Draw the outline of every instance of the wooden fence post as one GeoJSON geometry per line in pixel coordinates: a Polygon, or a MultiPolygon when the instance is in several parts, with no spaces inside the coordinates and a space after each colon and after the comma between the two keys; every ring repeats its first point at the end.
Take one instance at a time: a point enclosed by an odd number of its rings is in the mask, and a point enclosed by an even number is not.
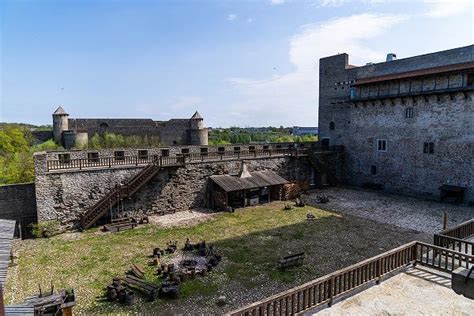
{"type": "Polygon", "coordinates": [[[443,214],[443,230],[447,230],[448,228],[448,216],[446,211],[444,211],[443,214]]]}

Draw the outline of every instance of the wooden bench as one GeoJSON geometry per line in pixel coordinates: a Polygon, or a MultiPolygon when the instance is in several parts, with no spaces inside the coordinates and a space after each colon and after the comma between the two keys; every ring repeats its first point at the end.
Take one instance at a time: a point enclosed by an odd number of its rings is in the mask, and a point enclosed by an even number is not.
{"type": "Polygon", "coordinates": [[[129,221],[128,222],[116,223],[104,225],[104,230],[106,231],[113,232],[117,232],[132,229],[134,229],[137,225],[136,223],[129,221]]]}
{"type": "Polygon", "coordinates": [[[154,301],[158,296],[160,289],[160,287],[154,284],[145,281],[141,279],[131,275],[126,275],[123,281],[126,284],[130,287],[136,288],[138,290],[146,294],[149,301],[154,301]]]}
{"type": "Polygon", "coordinates": [[[278,263],[280,269],[285,269],[290,267],[299,266],[303,265],[305,256],[304,252],[295,254],[292,255],[286,256],[279,260],[278,263]]]}

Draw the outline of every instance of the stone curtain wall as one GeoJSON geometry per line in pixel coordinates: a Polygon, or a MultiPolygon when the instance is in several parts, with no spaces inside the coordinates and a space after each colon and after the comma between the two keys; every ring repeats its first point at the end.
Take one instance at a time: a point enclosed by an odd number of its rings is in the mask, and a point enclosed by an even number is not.
{"type": "Polygon", "coordinates": [[[25,184],[5,185],[0,187],[0,218],[3,219],[16,220],[16,225],[15,236],[20,237],[28,237],[30,230],[28,226],[33,223],[36,223],[37,219],[36,212],[37,212],[35,195],[35,183],[27,183],[25,184]]]}
{"type": "MultiPolygon", "coordinates": [[[[41,172],[41,167],[37,165],[36,188],[39,221],[56,219],[65,225],[72,225],[78,220],[79,215],[83,213],[103,196],[114,186],[131,178],[140,171],[140,167],[117,168],[75,171],[51,172],[41,172]]],[[[166,168],[162,170],[148,183],[137,192],[124,206],[125,211],[131,213],[138,212],[148,214],[159,214],[182,211],[205,206],[208,177],[215,174],[227,174],[236,175],[240,170],[241,160],[199,163],[191,163],[179,168],[166,168]]],[[[251,171],[272,170],[291,181],[308,180],[312,171],[311,167],[305,158],[279,157],[281,158],[261,158],[245,160],[251,171]]],[[[36,164],[41,165],[41,158],[45,159],[46,154],[42,156],[36,156],[36,164]]]]}

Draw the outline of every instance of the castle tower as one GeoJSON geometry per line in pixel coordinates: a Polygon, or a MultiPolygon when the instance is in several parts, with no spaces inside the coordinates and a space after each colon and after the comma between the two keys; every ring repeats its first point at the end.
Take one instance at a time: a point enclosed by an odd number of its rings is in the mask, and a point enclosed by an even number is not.
{"type": "Polygon", "coordinates": [[[62,137],[63,131],[68,130],[68,115],[65,111],[60,105],[52,115],[53,119],[53,133],[54,139],[57,144],[62,144],[62,137]]]}
{"type": "Polygon", "coordinates": [[[208,130],[205,126],[204,124],[203,117],[196,111],[190,120],[190,129],[186,132],[188,132],[189,144],[192,145],[208,145],[208,130]]]}

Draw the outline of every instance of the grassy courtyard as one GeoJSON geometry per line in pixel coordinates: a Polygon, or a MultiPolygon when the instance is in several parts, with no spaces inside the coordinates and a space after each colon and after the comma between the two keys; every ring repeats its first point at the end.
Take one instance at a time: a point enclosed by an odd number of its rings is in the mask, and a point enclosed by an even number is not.
{"type": "Polygon", "coordinates": [[[220,314],[343,267],[420,237],[417,233],[355,217],[345,216],[308,206],[283,211],[284,202],[276,202],[270,204],[238,210],[234,213],[219,213],[209,219],[194,226],[164,228],[149,224],[133,230],[112,234],[105,234],[93,229],[83,233],[65,234],[48,239],[18,241],[15,245],[16,265],[10,268],[6,288],[6,299],[8,303],[18,303],[28,296],[38,292],[38,284],[48,289],[52,280],[57,288],[74,287],[78,304],[74,311],[88,314],[114,312],[128,312],[152,310],[164,313],[180,313],[187,312],[220,314]],[[205,277],[187,281],[181,286],[181,297],[174,301],[158,300],[154,302],[141,302],[140,295],[132,308],[106,302],[103,298],[105,286],[111,282],[112,277],[123,275],[132,262],[145,267],[148,281],[159,283],[159,278],[153,274],[153,267],[148,267],[147,262],[154,247],[165,247],[167,241],[177,240],[181,249],[187,237],[194,243],[203,239],[212,244],[223,257],[221,264],[211,273],[205,277]],[[304,266],[281,273],[276,267],[278,259],[283,256],[303,251],[307,254],[304,266]],[[220,308],[214,303],[221,294],[226,296],[228,304],[220,308]],[[307,213],[311,213],[317,217],[311,221],[306,220],[307,213]]]}

